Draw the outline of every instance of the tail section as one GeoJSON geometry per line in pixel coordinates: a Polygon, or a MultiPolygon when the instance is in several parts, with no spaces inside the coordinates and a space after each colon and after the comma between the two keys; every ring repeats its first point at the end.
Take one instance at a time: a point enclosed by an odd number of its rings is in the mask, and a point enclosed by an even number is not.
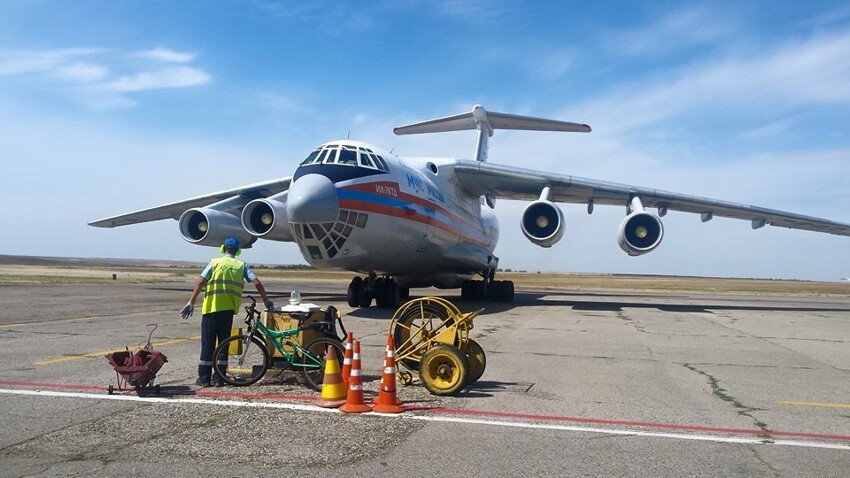
{"type": "Polygon", "coordinates": [[[488,149],[488,138],[493,135],[495,129],[573,132],[591,132],[589,125],[548,119],[531,117],[495,112],[488,112],[480,105],[475,105],[471,112],[458,114],[446,117],[394,128],[394,134],[399,135],[418,134],[478,129],[478,135],[472,159],[479,161],[486,161],[488,149]]]}

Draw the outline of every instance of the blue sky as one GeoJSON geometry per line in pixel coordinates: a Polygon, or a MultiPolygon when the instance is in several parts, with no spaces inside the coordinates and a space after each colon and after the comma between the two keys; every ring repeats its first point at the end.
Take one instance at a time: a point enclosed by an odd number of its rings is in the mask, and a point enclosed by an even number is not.
{"type": "MultiPolygon", "coordinates": [[[[93,2],[3,0],[0,4],[0,150],[4,173],[0,182],[0,225],[8,254],[145,258],[205,261],[215,250],[184,243],[173,220],[106,230],[85,226],[92,220],[218,190],[291,174],[299,161],[317,144],[348,136],[393,150],[403,156],[470,156],[473,132],[403,137],[392,136],[392,126],[469,110],[477,102],[492,110],[589,123],[595,131],[588,135],[499,131],[491,141],[490,160],[494,162],[705,196],[850,222],[850,7],[844,2],[589,2],[451,1],[301,2],[250,0],[222,2],[181,1],[93,2]]],[[[665,218],[665,240],[656,252],[636,258],[627,257],[617,246],[615,234],[625,210],[600,207],[589,217],[582,206],[564,205],[568,228],[562,242],[549,250],[530,245],[519,230],[520,203],[502,201],[496,206],[502,229],[498,253],[504,267],[525,270],[669,274],[833,280],[850,275],[850,238],[772,228],[752,231],[748,222],[719,219],[701,225],[698,216],[672,212],[665,218]]],[[[295,245],[262,241],[244,257],[256,263],[304,263],[295,245]]]]}

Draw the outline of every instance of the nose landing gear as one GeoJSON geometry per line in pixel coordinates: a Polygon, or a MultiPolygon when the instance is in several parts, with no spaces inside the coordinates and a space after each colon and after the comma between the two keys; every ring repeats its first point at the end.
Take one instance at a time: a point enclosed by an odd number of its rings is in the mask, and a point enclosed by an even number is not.
{"type": "Polygon", "coordinates": [[[372,301],[374,298],[378,308],[396,309],[401,305],[401,301],[407,299],[409,295],[409,288],[405,287],[400,287],[396,281],[390,277],[378,277],[374,274],[370,274],[368,278],[354,277],[348,286],[347,297],[347,301],[350,306],[355,307],[367,308],[371,306],[372,301]]]}

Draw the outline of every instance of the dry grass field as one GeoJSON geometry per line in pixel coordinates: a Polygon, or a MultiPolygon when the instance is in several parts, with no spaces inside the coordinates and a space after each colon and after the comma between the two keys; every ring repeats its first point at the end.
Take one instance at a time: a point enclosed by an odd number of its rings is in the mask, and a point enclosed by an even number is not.
{"type": "MultiPolygon", "coordinates": [[[[698,292],[740,294],[774,294],[833,295],[850,296],[850,281],[828,282],[782,280],[713,278],[673,276],[515,272],[500,273],[499,278],[513,280],[518,288],[530,288],[540,290],[606,290],[698,292]]],[[[197,263],[108,259],[48,258],[14,256],[0,256],[0,285],[19,284],[87,284],[110,283],[156,283],[192,280],[205,264],[197,263]]],[[[253,266],[263,280],[284,280],[297,277],[299,281],[307,280],[348,282],[352,276],[351,272],[335,271],[301,270],[283,267],[253,266]]]]}

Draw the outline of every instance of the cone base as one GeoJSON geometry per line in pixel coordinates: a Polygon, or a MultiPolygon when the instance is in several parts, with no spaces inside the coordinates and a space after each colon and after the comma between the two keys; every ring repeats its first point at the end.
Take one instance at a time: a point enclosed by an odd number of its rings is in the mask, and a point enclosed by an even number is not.
{"type": "MultiPolygon", "coordinates": [[[[380,395],[371,400],[371,403],[373,406],[381,403],[380,396],[380,395]]],[[[396,397],[394,400],[395,405],[403,405],[402,401],[396,397]]]]}
{"type": "Polygon", "coordinates": [[[318,399],[315,403],[317,406],[325,408],[338,408],[346,403],[346,399],[331,400],[329,399],[318,399]]]}
{"type": "Polygon", "coordinates": [[[363,413],[372,411],[372,407],[364,404],[346,404],[339,407],[339,410],[344,413],[363,413]]]}
{"type": "Polygon", "coordinates": [[[401,413],[405,411],[401,406],[389,404],[377,404],[372,407],[372,411],[380,413],[401,413]]]}

